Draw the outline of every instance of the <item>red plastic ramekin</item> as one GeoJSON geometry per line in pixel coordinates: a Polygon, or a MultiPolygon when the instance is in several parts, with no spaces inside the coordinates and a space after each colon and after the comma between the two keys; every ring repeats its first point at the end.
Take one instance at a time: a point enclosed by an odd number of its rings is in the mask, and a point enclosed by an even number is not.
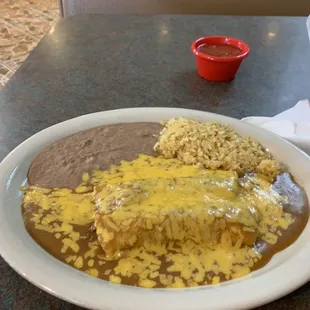
{"type": "Polygon", "coordinates": [[[235,76],[242,61],[249,55],[250,49],[248,45],[242,41],[238,39],[233,38],[224,36],[210,36],[204,37],[198,39],[191,44],[191,49],[194,54],[196,58],[197,67],[198,73],[201,77],[206,79],[210,81],[214,81],[218,82],[223,81],[228,81],[233,80],[235,76]],[[239,49],[241,53],[237,56],[221,57],[209,55],[198,51],[198,47],[204,44],[215,45],[229,45],[235,47],[239,49]]]}

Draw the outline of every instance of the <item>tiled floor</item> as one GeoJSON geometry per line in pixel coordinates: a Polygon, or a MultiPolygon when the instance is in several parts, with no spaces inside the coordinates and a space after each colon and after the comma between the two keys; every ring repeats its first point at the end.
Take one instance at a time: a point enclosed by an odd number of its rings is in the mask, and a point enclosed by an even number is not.
{"type": "Polygon", "coordinates": [[[4,86],[28,55],[54,23],[56,23],[59,17],[58,0],[0,0],[0,89],[4,86]]]}

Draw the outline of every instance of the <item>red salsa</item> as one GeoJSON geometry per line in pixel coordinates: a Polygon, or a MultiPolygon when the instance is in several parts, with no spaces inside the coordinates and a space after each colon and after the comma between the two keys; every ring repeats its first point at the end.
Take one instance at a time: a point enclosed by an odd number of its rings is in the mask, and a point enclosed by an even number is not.
{"type": "Polygon", "coordinates": [[[231,57],[241,55],[241,50],[236,47],[226,44],[218,44],[214,45],[208,44],[203,44],[198,47],[198,51],[205,54],[213,56],[222,57],[231,57]]]}

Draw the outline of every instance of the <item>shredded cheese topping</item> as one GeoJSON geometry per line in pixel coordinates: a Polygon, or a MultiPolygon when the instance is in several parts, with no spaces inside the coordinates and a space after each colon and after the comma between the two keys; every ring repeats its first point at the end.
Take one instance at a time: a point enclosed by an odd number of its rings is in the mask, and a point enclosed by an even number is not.
{"type": "Polygon", "coordinates": [[[136,285],[144,287],[178,287],[214,284],[248,274],[261,257],[245,240],[250,236],[262,239],[271,244],[276,243],[283,229],[287,229],[294,221],[291,215],[284,213],[280,203],[284,199],[271,190],[271,184],[265,180],[251,175],[240,180],[235,173],[227,171],[207,171],[195,166],[184,166],[180,160],[142,155],[132,162],[122,162],[120,166],[113,166],[107,171],[94,171],[92,175],[83,174],[81,183],[74,192],[68,189],[49,189],[30,187],[26,190],[23,200],[23,205],[35,207],[30,219],[33,223],[35,229],[46,231],[62,242],[61,254],[67,263],[96,277],[100,277],[118,284],[129,278],[136,279],[136,285]],[[88,242],[88,251],[81,251],[81,236],[77,227],[92,225],[94,212],[97,226],[98,241],[88,242]],[[210,227],[210,231],[218,232],[214,235],[204,234],[210,227]],[[98,208],[95,213],[95,196],[98,208]],[[89,192],[95,185],[96,191],[89,192]],[[101,245],[106,252],[102,253],[101,245]],[[126,244],[120,247],[122,241],[126,244]]]}

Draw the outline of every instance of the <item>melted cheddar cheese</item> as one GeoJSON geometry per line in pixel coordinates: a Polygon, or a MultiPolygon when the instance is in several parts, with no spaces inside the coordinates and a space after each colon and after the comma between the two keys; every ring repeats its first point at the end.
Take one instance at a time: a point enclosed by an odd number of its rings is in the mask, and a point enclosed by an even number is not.
{"type": "Polygon", "coordinates": [[[105,171],[96,170],[91,175],[83,173],[81,183],[74,191],[67,189],[47,189],[30,186],[23,197],[23,206],[34,206],[30,219],[36,229],[52,234],[62,244],[60,254],[67,263],[94,276],[103,278],[118,284],[129,278],[135,279],[135,284],[144,287],[180,287],[210,284],[216,284],[223,280],[233,279],[248,274],[261,257],[245,239],[250,235],[255,235],[254,242],[257,237],[271,244],[276,243],[283,230],[287,229],[294,221],[293,217],[282,210],[281,204],[285,198],[281,197],[272,191],[270,183],[256,176],[249,176],[239,179],[236,173],[228,171],[208,171],[196,166],[184,166],[180,160],[142,155],[132,162],[124,162],[105,171]],[[90,239],[87,251],[81,251],[81,235],[78,227],[92,227],[94,212],[99,241],[90,239]],[[118,246],[124,239],[126,244],[123,248],[118,246]],[[104,244],[116,240],[113,246],[104,244]],[[106,252],[102,252],[101,245],[106,252]]]}

